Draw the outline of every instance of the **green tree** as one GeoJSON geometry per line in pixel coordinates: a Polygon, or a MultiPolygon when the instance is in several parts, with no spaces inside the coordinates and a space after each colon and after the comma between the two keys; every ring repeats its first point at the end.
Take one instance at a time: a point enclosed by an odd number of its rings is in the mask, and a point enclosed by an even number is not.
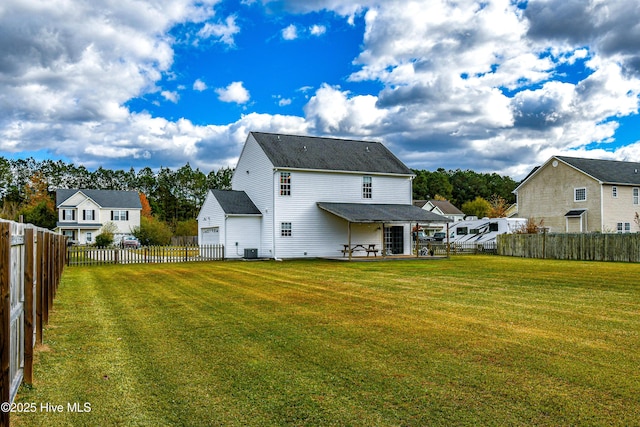
{"type": "Polygon", "coordinates": [[[24,202],[20,208],[19,215],[22,215],[24,222],[33,224],[40,227],[51,229],[55,228],[58,217],[55,207],[55,203],[48,191],[48,184],[44,176],[41,172],[36,172],[31,178],[29,182],[25,187],[24,192],[24,202]]]}
{"type": "Polygon", "coordinates": [[[132,230],[132,234],[138,239],[143,246],[166,245],[170,243],[172,235],[171,228],[166,223],[155,218],[151,218],[141,217],[140,226],[136,227],[132,230]]]}
{"type": "Polygon", "coordinates": [[[491,204],[485,199],[481,197],[477,197],[472,201],[468,201],[463,204],[461,208],[465,215],[476,216],[479,218],[487,217],[491,209],[491,204]]]}
{"type": "Polygon", "coordinates": [[[198,223],[196,219],[187,219],[189,220],[179,221],[176,225],[174,236],[198,236],[198,223]]]}

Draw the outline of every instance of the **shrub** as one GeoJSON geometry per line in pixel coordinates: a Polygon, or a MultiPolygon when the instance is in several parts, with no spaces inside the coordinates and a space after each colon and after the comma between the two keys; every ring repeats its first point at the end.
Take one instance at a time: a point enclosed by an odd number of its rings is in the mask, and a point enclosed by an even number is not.
{"type": "Polygon", "coordinates": [[[169,226],[162,221],[152,218],[141,217],[140,226],[133,229],[132,233],[140,242],[143,246],[164,245],[170,244],[172,232],[169,226]]]}

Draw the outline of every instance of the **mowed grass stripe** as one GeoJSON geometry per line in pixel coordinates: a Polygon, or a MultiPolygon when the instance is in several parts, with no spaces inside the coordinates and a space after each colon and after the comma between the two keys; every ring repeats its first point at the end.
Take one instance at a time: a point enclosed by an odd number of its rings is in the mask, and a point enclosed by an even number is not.
{"type": "Polygon", "coordinates": [[[24,414],[15,418],[18,425],[419,425],[439,424],[528,425],[631,425],[640,418],[637,368],[640,364],[640,290],[635,280],[640,272],[639,265],[545,261],[492,257],[457,257],[447,260],[428,262],[342,263],[318,261],[274,262],[243,262],[75,268],[67,269],[45,339],[49,350],[38,353],[35,387],[21,390],[20,401],[90,401],[93,409],[90,414],[24,414]]]}

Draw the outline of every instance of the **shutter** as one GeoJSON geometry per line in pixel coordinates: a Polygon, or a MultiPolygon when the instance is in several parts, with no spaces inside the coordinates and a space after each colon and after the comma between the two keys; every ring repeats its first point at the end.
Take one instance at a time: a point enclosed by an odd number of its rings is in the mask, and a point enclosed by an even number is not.
{"type": "Polygon", "coordinates": [[[111,219],[113,222],[114,218],[114,211],[111,211],[111,219]]]}
{"type": "Polygon", "coordinates": [[[83,210],[83,220],[86,220],[86,210],[83,210]]]}
{"type": "Polygon", "coordinates": [[[126,219],[128,222],[129,218],[129,211],[126,211],[126,219]]]}
{"type": "Polygon", "coordinates": [[[72,220],[75,220],[76,218],[76,210],[74,210],[76,209],[72,210],[72,220]]]}
{"type": "Polygon", "coordinates": [[[63,221],[66,220],[66,210],[64,209],[62,209],[62,219],[63,221]]]}
{"type": "Polygon", "coordinates": [[[92,218],[95,222],[96,220],[95,210],[92,210],[92,218]]]}

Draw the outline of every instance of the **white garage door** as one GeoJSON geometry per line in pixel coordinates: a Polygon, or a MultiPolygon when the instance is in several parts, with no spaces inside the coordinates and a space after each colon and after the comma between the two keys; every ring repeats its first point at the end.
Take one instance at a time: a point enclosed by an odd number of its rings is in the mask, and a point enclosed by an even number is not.
{"type": "Polygon", "coordinates": [[[215,245],[219,244],[220,240],[219,235],[219,227],[211,227],[207,228],[201,228],[202,234],[201,233],[202,240],[201,245],[215,245]]]}

